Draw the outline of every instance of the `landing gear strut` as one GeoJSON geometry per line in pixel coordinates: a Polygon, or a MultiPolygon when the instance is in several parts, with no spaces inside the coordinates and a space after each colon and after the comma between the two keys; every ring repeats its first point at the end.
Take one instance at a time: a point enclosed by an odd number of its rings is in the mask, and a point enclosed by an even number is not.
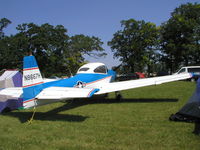
{"type": "Polygon", "coordinates": [[[197,135],[200,135],[200,123],[199,122],[195,122],[195,127],[193,133],[197,135]]]}
{"type": "Polygon", "coordinates": [[[120,92],[118,91],[115,92],[116,100],[122,100],[123,97],[122,96],[120,92]]]}

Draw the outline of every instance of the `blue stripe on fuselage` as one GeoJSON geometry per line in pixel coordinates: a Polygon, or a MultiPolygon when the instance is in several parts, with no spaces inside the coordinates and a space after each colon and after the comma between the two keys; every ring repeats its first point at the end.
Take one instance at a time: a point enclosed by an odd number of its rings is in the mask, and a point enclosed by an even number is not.
{"type": "Polygon", "coordinates": [[[72,77],[66,79],[50,82],[44,83],[43,86],[44,88],[53,87],[74,87],[77,83],[78,82],[80,81],[87,84],[88,83],[94,82],[95,81],[100,80],[107,77],[111,76],[111,74],[87,74],[83,73],[85,74],[78,74],[72,77]]]}

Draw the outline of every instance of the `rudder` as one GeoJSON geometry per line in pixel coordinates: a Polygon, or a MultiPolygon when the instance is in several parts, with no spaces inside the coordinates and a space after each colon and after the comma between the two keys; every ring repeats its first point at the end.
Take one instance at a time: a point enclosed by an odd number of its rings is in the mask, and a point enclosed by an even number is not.
{"type": "Polygon", "coordinates": [[[23,60],[23,106],[24,108],[28,108],[33,107],[37,105],[35,97],[42,91],[43,87],[43,80],[39,69],[35,58],[34,56],[25,56],[23,60]]]}

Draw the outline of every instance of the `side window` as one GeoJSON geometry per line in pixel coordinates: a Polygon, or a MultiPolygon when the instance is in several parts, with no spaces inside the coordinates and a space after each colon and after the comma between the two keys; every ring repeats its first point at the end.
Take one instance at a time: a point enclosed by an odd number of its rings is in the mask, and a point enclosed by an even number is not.
{"type": "Polygon", "coordinates": [[[186,70],[184,67],[183,69],[182,69],[177,73],[179,74],[187,71],[186,70]]]}
{"type": "Polygon", "coordinates": [[[89,68],[80,68],[79,71],[85,71],[89,70],[89,68]]]}
{"type": "Polygon", "coordinates": [[[107,73],[107,69],[106,66],[102,65],[103,66],[100,66],[95,69],[94,70],[95,73],[105,73],[103,74],[107,73]]]}
{"type": "Polygon", "coordinates": [[[200,68],[188,68],[188,72],[200,72],[200,68]]]}

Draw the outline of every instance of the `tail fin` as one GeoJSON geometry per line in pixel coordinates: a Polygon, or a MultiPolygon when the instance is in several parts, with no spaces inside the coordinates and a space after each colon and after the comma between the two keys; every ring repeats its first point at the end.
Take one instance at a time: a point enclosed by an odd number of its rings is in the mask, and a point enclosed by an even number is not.
{"type": "Polygon", "coordinates": [[[37,105],[35,99],[36,95],[38,95],[41,91],[43,88],[43,80],[39,69],[35,58],[34,56],[25,56],[23,60],[23,106],[24,108],[35,107],[33,106],[37,105]]]}

